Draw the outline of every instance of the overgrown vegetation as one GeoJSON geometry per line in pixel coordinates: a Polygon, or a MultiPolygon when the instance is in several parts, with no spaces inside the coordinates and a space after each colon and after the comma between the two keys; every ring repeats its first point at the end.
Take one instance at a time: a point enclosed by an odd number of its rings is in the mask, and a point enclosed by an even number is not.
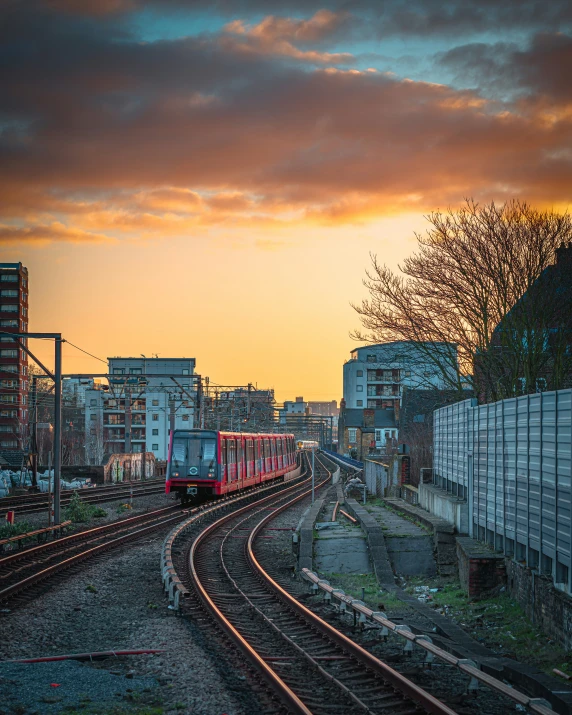
{"type": "Polygon", "coordinates": [[[107,512],[102,508],[88,503],[81,500],[77,492],[74,492],[69,504],[64,511],[65,519],[70,520],[74,523],[84,523],[89,521],[93,518],[102,518],[107,516],[107,512]]]}
{"type": "Polygon", "coordinates": [[[534,626],[519,605],[505,593],[478,601],[470,601],[458,582],[454,581],[444,584],[438,578],[408,579],[407,591],[416,596],[415,586],[440,587],[439,592],[431,594],[432,599],[429,604],[446,613],[476,639],[499,654],[525,663],[532,664],[551,675],[554,667],[572,675],[572,653],[568,653],[534,626]]]}
{"type": "Polygon", "coordinates": [[[330,582],[331,586],[343,590],[347,595],[360,600],[363,600],[366,605],[374,610],[390,611],[397,608],[401,610],[406,610],[410,607],[398,600],[394,593],[380,589],[379,585],[374,574],[350,574],[326,573],[323,577],[330,582]]]}
{"type": "Polygon", "coordinates": [[[22,521],[14,524],[7,524],[0,527],[0,539],[11,538],[11,537],[30,532],[34,530],[34,526],[30,522],[26,521],[22,521]]]}

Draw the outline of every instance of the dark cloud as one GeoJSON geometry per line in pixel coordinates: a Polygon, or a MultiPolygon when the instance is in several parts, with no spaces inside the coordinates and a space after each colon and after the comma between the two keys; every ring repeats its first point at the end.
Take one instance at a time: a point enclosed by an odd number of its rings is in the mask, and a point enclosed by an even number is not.
{"type": "Polygon", "coordinates": [[[572,36],[561,33],[543,33],[535,35],[525,49],[519,49],[515,44],[501,43],[490,44],[474,43],[460,46],[438,56],[438,62],[455,73],[457,82],[466,86],[480,87],[510,95],[524,95],[536,101],[543,97],[558,103],[566,103],[572,100],[572,36]]]}
{"type": "MultiPolygon", "coordinates": [[[[381,73],[328,66],[334,59],[312,49],[312,37],[321,42],[347,15],[320,14],[307,21],[274,18],[210,35],[147,43],[137,41],[123,21],[93,19],[63,12],[40,7],[28,20],[13,9],[0,30],[3,91],[0,101],[0,193],[5,221],[0,226],[0,240],[100,240],[107,235],[188,234],[214,224],[261,225],[298,220],[344,222],[396,210],[422,210],[460,201],[464,196],[506,198],[522,195],[533,201],[569,202],[572,176],[572,123],[565,113],[546,119],[545,107],[506,101],[501,107],[473,91],[463,91],[441,85],[403,80],[381,73]],[[307,45],[297,55],[300,36],[307,45]]],[[[466,45],[439,59],[456,68],[476,67],[491,74],[510,71],[530,94],[543,91],[558,100],[566,94],[564,78],[545,82],[544,75],[568,60],[568,37],[539,35],[525,53],[509,46],[466,45]]]]}

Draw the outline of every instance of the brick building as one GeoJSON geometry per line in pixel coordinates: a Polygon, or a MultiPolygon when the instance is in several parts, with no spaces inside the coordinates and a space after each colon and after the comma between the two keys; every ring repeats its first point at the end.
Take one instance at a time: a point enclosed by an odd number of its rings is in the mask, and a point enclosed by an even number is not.
{"type": "Polygon", "coordinates": [[[342,399],[338,427],[339,452],[361,461],[369,455],[386,455],[397,443],[397,428],[396,417],[394,408],[378,409],[364,409],[346,408],[342,399]]]}
{"type": "Polygon", "coordinates": [[[28,331],[28,270],[20,263],[0,263],[0,452],[10,458],[10,452],[23,449],[27,434],[28,410],[28,356],[14,341],[9,334],[28,331]]]}

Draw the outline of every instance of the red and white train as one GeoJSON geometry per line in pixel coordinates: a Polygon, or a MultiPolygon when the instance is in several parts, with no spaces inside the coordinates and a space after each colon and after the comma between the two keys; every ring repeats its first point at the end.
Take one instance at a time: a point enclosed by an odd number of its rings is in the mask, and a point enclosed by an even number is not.
{"type": "Polygon", "coordinates": [[[176,492],[183,502],[196,498],[225,494],[254,486],[266,481],[280,477],[296,468],[296,447],[293,434],[255,434],[222,432],[210,430],[193,429],[172,431],[169,447],[166,482],[166,493],[176,492]]]}

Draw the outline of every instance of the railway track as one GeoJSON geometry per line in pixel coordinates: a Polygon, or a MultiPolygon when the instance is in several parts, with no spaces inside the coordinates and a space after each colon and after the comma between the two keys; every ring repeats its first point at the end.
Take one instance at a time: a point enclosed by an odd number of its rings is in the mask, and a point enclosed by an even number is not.
{"type": "Polygon", "coordinates": [[[197,522],[202,524],[222,512],[253,501],[284,488],[282,483],[264,485],[233,496],[212,501],[191,509],[184,509],[178,504],[85,530],[32,547],[12,552],[0,559],[0,607],[6,612],[34,596],[50,580],[88,560],[159,529],[173,525],[189,515],[197,522]]]}
{"type": "MultiPolygon", "coordinates": [[[[455,715],[452,710],[356,644],[308,609],[282,588],[258,562],[254,549],[256,538],[278,514],[310,495],[308,480],[220,518],[199,533],[188,548],[187,573],[183,577],[189,596],[183,603],[183,611],[209,628],[209,623],[223,631],[248,660],[250,667],[273,693],[274,698],[268,696],[264,687],[258,689],[264,707],[270,712],[286,712],[320,715],[336,713],[357,712],[386,715],[411,715],[428,712],[438,715],[455,715]]],[[[327,483],[331,474],[317,459],[320,487],[327,483]]]]}
{"type": "MultiPolygon", "coordinates": [[[[82,501],[89,503],[98,503],[131,498],[131,494],[135,497],[164,492],[165,482],[163,478],[144,482],[131,482],[118,485],[97,487],[90,489],[67,490],[61,491],[61,506],[69,504],[73,495],[77,493],[82,501]]],[[[48,509],[48,498],[46,493],[30,494],[0,498],[0,516],[10,510],[14,510],[19,514],[40,512],[48,509]]]]}
{"type": "Polygon", "coordinates": [[[86,530],[20,551],[16,551],[0,558],[0,603],[3,607],[19,605],[37,593],[39,587],[43,586],[47,581],[87,560],[158,529],[176,523],[189,512],[177,505],[149,512],[91,529],[86,530]]]}

